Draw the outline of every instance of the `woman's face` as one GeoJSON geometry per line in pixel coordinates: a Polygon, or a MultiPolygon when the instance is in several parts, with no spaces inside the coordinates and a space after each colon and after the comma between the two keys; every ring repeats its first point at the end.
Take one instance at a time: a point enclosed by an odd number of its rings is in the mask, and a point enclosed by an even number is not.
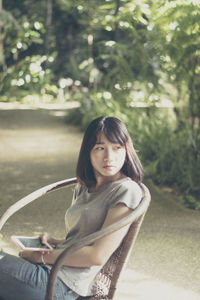
{"type": "Polygon", "coordinates": [[[126,151],[125,147],[120,145],[121,144],[112,143],[107,139],[103,133],[100,133],[97,138],[97,141],[90,153],[90,158],[92,166],[93,166],[94,172],[96,179],[99,177],[105,177],[105,179],[108,177],[113,177],[113,180],[119,176],[121,172],[120,172],[124,164],[125,159],[126,155],[126,151]]]}

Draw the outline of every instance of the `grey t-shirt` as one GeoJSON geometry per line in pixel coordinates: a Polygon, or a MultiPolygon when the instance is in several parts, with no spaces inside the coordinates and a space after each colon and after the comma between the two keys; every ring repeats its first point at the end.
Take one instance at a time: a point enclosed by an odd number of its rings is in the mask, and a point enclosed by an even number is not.
{"type": "MultiPolygon", "coordinates": [[[[118,203],[123,203],[128,207],[132,209],[136,208],[142,197],[142,192],[140,186],[129,178],[127,177],[110,183],[97,192],[91,192],[77,184],[75,188],[72,205],[67,211],[65,220],[67,233],[67,243],[73,241],[77,240],[100,229],[102,226],[106,217],[108,210],[113,207],[118,203]]],[[[58,274],[59,278],[71,289],[81,296],[87,296],[95,294],[95,277],[102,267],[103,266],[94,266],[85,268],[73,267],[67,267],[63,266],[58,274]]]]}

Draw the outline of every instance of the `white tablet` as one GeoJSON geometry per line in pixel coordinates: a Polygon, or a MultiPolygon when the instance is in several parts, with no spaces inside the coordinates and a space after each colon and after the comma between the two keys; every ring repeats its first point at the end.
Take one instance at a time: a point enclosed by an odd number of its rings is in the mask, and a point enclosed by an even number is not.
{"type": "Polygon", "coordinates": [[[14,234],[11,238],[18,246],[24,250],[39,251],[49,251],[54,249],[47,243],[43,244],[42,243],[39,237],[34,237],[20,236],[16,236],[14,234]]]}

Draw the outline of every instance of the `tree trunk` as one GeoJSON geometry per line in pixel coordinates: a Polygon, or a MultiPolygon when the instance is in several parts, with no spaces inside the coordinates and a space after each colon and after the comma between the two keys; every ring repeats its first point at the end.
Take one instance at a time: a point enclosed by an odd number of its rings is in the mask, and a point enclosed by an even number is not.
{"type": "MultiPolygon", "coordinates": [[[[118,41],[119,31],[119,24],[117,20],[115,23],[115,41],[117,42],[118,41]]],[[[116,6],[115,13],[115,17],[117,17],[119,12],[120,4],[120,0],[116,0],[116,6]]]]}
{"type": "MultiPolygon", "coordinates": [[[[2,68],[5,73],[7,69],[7,68],[4,55],[4,51],[3,36],[3,23],[0,19],[0,65],[2,65],[2,68]]],[[[3,11],[3,0],[0,0],[0,15],[3,11]]]]}
{"type": "Polygon", "coordinates": [[[47,4],[46,9],[47,9],[46,12],[46,29],[45,46],[45,54],[47,55],[49,54],[50,42],[51,36],[52,16],[52,12],[53,0],[46,0],[46,6],[47,4]]]}

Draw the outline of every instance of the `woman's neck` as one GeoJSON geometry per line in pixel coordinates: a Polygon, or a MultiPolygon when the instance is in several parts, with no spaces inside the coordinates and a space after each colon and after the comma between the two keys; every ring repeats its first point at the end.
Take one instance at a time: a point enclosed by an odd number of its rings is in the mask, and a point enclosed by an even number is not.
{"type": "Polygon", "coordinates": [[[96,182],[97,182],[95,186],[92,189],[93,192],[95,192],[99,190],[103,187],[110,183],[126,177],[124,174],[120,173],[116,174],[115,176],[107,177],[98,176],[97,174],[96,178],[96,182]]]}

